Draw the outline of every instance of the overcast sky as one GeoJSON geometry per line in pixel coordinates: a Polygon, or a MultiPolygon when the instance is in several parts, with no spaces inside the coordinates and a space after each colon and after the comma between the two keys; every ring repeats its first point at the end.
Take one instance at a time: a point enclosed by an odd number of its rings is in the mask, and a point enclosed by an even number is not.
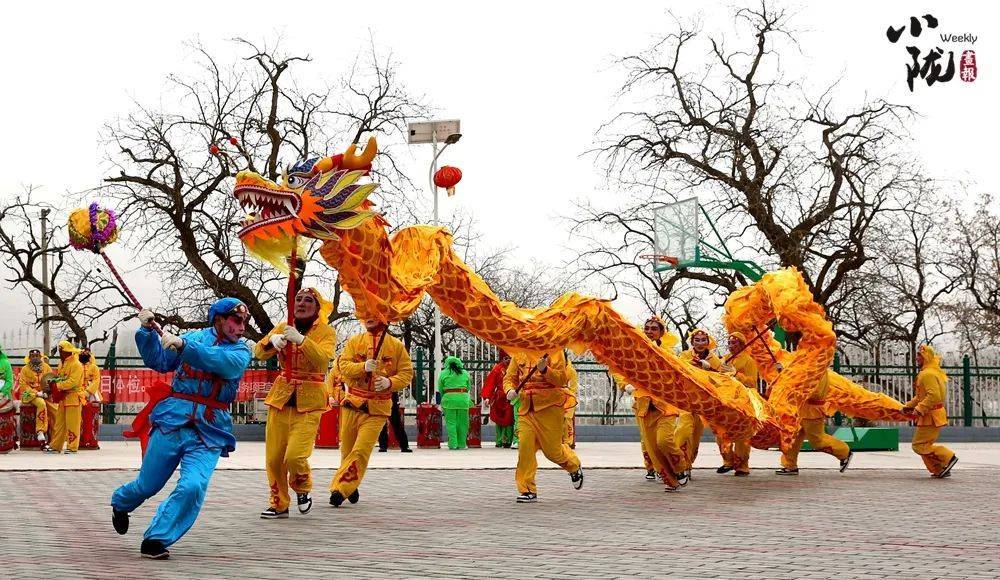
{"type": "MultiPolygon", "coordinates": [[[[54,7],[41,2],[6,4],[0,9],[5,26],[0,38],[6,81],[0,99],[4,120],[0,151],[0,195],[8,199],[29,184],[38,186],[45,200],[98,185],[107,170],[99,134],[104,124],[133,109],[133,102],[160,103],[168,74],[190,70],[193,55],[184,42],[198,38],[223,60],[233,55],[232,36],[270,42],[280,35],[287,51],[309,53],[316,76],[334,80],[372,37],[380,51],[391,51],[401,64],[400,77],[413,92],[425,94],[443,118],[461,118],[464,137],[443,159],[465,173],[457,197],[443,200],[443,212],[461,208],[477,217],[487,246],[514,246],[518,259],[556,262],[566,258],[567,228],[555,219],[577,198],[614,199],[588,151],[594,144],[596,129],[616,112],[616,91],[623,78],[614,58],[646,47],[672,24],[668,10],[682,17],[702,16],[705,30],[724,34],[734,26],[729,3],[657,2],[376,2],[176,2],[166,3],[75,3],[54,7]]],[[[778,3],[793,10],[802,53],[784,62],[787,72],[816,90],[842,75],[837,96],[843,103],[881,97],[914,107],[923,115],[911,127],[916,141],[914,163],[924,164],[931,175],[971,183],[974,191],[996,191],[998,114],[996,10],[978,2],[851,2],[778,3]],[[979,59],[980,77],[975,83],[952,82],[908,91],[905,81],[905,49],[886,40],[885,29],[929,12],[941,21],[937,30],[925,30],[920,44],[958,51],[973,47],[979,59]],[[974,34],[975,45],[933,43],[939,33],[974,34]]],[[[14,329],[29,320],[26,301],[4,290],[0,330],[14,329]]],[[[425,147],[413,148],[413,180],[423,183],[430,151],[425,147]]],[[[138,284],[143,301],[154,305],[163,301],[154,287],[138,284]]]]}

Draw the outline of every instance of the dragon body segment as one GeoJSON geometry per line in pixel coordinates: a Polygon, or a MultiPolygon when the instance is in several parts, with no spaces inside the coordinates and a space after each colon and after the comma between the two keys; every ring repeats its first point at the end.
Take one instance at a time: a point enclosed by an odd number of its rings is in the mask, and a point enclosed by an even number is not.
{"type": "MultiPolygon", "coordinates": [[[[357,184],[366,171],[350,150],[345,155],[307,161],[288,170],[281,185],[246,170],[238,175],[234,196],[264,214],[248,221],[239,235],[250,250],[278,264],[301,236],[324,240],[320,252],[325,261],[339,272],[341,286],[352,296],[359,318],[376,318],[388,323],[409,317],[426,292],[450,318],[469,332],[512,353],[540,356],[544,352],[568,347],[579,353],[589,349],[597,360],[629,382],[647,389],[653,397],[704,417],[716,433],[734,440],[751,439],[755,446],[788,445],[798,430],[797,410],[832,362],[836,341],[832,328],[796,269],[786,269],[767,274],[753,286],[739,289],[726,304],[729,329],[749,331],[751,337],[774,317],[788,331],[802,333],[797,351],[789,353],[772,346],[784,368],[780,373],[759,340],[750,349],[764,377],[773,382],[768,401],[731,376],[695,368],[650,343],[644,335],[603,300],[572,293],[565,294],[547,308],[525,309],[500,299],[453,251],[451,234],[439,227],[415,226],[402,229],[390,240],[385,220],[374,211],[368,198],[376,184],[357,184]]],[[[868,391],[837,375],[831,382],[831,398],[841,411],[867,417],[903,420],[898,401],[868,391]]]]}

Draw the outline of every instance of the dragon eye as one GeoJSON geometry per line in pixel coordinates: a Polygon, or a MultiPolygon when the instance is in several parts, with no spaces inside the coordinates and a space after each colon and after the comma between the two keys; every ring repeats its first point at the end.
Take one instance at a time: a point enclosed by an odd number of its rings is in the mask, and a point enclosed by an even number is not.
{"type": "Polygon", "coordinates": [[[300,176],[296,175],[290,175],[288,178],[288,185],[293,188],[298,188],[305,184],[306,179],[300,176]]]}

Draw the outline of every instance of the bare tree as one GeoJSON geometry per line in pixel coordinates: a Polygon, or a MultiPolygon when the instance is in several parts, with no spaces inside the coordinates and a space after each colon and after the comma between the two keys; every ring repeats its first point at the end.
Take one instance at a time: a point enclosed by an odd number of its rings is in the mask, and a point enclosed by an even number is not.
{"type": "Polygon", "coordinates": [[[991,196],[983,195],[971,215],[958,215],[958,235],[952,240],[955,250],[956,261],[963,270],[968,290],[978,306],[996,320],[1000,320],[1000,213],[996,209],[991,196]]]}
{"type": "MultiPolygon", "coordinates": [[[[354,61],[340,83],[308,90],[291,74],[295,71],[308,72],[309,56],[284,54],[279,48],[235,40],[248,54],[241,62],[218,62],[204,47],[193,46],[203,68],[199,76],[169,78],[174,106],[151,108],[138,105],[136,111],[107,128],[111,160],[118,173],[107,178],[107,194],[118,201],[130,245],[160,277],[166,298],[161,321],[182,328],[203,327],[205,304],[218,297],[233,296],[248,304],[252,322],[248,335],[255,338],[270,330],[285,301],[283,276],[249,257],[235,234],[243,214],[231,193],[232,179],[239,170],[250,170],[277,181],[285,164],[302,158],[332,153],[370,133],[387,139],[405,132],[407,119],[425,116],[427,109],[421,98],[411,94],[395,75],[399,64],[390,56],[381,56],[373,46],[354,61]]],[[[376,202],[391,209],[403,205],[390,202],[408,183],[390,153],[382,152],[372,173],[382,186],[376,202]]],[[[348,315],[349,309],[336,280],[327,286],[337,308],[331,318],[335,321],[348,315]]]]}
{"type": "MultiPolygon", "coordinates": [[[[862,320],[849,338],[861,340],[878,349],[884,341],[896,341],[906,344],[914,360],[918,343],[922,340],[932,340],[948,332],[942,307],[946,299],[962,284],[964,277],[947,246],[952,224],[948,221],[947,201],[930,187],[921,189],[903,203],[909,209],[898,213],[892,221],[881,221],[874,226],[870,244],[872,259],[864,268],[864,273],[855,277],[865,286],[850,294],[852,302],[863,302],[852,317],[836,316],[840,320],[862,320]]],[[[846,303],[838,302],[838,308],[846,303]]]]}
{"type": "MultiPolygon", "coordinates": [[[[900,209],[894,202],[898,194],[920,183],[903,153],[906,136],[905,123],[911,112],[907,107],[874,100],[839,112],[830,91],[810,99],[799,84],[784,77],[781,60],[797,48],[785,13],[766,4],[734,11],[739,34],[724,41],[683,23],[643,53],[621,59],[628,74],[621,93],[624,110],[599,130],[606,143],[598,151],[606,166],[609,179],[646,196],[643,200],[606,212],[583,206],[575,221],[578,227],[610,228],[623,246],[586,254],[593,272],[644,271],[644,264],[635,264],[634,256],[651,250],[651,212],[656,205],[698,194],[712,214],[726,218],[719,224],[723,235],[744,245],[745,258],[759,260],[764,267],[799,267],[818,302],[829,307],[844,299],[847,277],[871,258],[865,249],[873,223],[891,211],[900,209]],[[706,58],[696,55],[700,42],[706,58]]],[[[677,279],[693,279],[730,289],[745,282],[739,275],[679,269],[662,280],[641,273],[656,289],[670,288],[677,279]]]]}
{"type": "Polygon", "coordinates": [[[11,289],[21,289],[31,302],[34,310],[35,325],[40,327],[47,322],[54,324],[57,333],[67,333],[84,345],[102,342],[109,337],[106,329],[99,337],[91,334],[98,322],[110,319],[121,320],[134,316],[134,310],[124,294],[105,272],[96,267],[96,257],[82,254],[69,246],[65,223],[66,213],[46,204],[33,202],[31,189],[23,196],[18,196],[11,202],[0,207],[0,259],[6,268],[5,281],[11,284],[11,289]],[[49,242],[43,247],[41,237],[41,228],[34,223],[43,209],[52,212],[53,221],[46,233],[49,242]],[[44,255],[50,264],[50,274],[46,277],[41,273],[41,263],[44,255]],[[44,315],[41,297],[47,297],[50,303],[49,316],[44,315]]]}

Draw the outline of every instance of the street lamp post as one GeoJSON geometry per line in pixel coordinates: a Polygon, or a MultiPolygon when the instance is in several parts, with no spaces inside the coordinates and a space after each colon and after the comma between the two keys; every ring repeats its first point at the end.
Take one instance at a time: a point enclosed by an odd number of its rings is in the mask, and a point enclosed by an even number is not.
{"type": "MultiPolygon", "coordinates": [[[[429,173],[429,184],[433,197],[433,225],[440,226],[438,189],[434,183],[433,177],[437,169],[437,160],[451,144],[457,143],[461,136],[459,120],[448,120],[414,123],[409,123],[409,144],[421,144],[430,143],[432,147],[432,160],[429,173]],[[444,136],[444,146],[438,151],[439,136],[444,136]]],[[[435,370],[434,377],[439,377],[442,369],[443,355],[441,332],[441,315],[439,307],[434,303],[434,341],[433,362],[435,370]]],[[[431,403],[434,390],[433,380],[428,380],[426,402],[431,403]]]]}

